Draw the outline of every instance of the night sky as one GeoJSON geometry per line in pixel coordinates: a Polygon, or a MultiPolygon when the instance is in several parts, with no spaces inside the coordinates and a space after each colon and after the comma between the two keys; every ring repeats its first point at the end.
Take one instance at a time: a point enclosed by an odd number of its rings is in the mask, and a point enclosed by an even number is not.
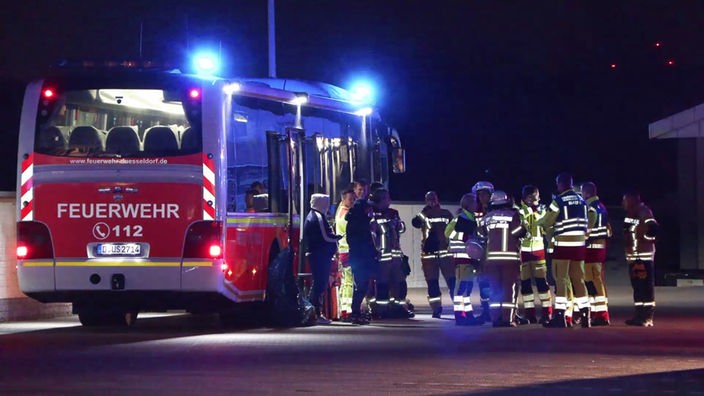
{"type": "MultiPolygon", "coordinates": [[[[601,188],[601,195],[611,205],[618,204],[624,189],[639,188],[650,201],[669,199],[676,186],[675,141],[647,141],[649,123],[704,101],[704,28],[704,2],[694,1],[514,1],[277,1],[277,36],[278,76],[323,81],[347,87],[357,75],[376,79],[382,116],[398,128],[407,150],[408,174],[392,177],[392,196],[399,200],[420,200],[427,189],[436,189],[444,201],[457,202],[476,180],[486,179],[515,195],[524,183],[538,184],[549,197],[556,173],[570,170],[578,180],[594,180],[601,188]]],[[[127,1],[76,2],[26,1],[0,4],[1,33],[0,77],[3,115],[0,190],[13,190],[17,127],[23,84],[47,71],[47,66],[58,59],[138,59],[140,21],[143,25],[142,58],[181,62],[189,51],[207,43],[220,48],[227,61],[226,73],[235,76],[266,76],[267,67],[266,1],[127,1]]]]}

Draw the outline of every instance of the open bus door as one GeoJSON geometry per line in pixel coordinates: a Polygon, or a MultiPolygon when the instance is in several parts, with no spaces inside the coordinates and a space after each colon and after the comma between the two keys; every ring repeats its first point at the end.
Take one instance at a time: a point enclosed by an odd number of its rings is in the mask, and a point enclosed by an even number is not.
{"type": "Polygon", "coordinates": [[[285,135],[271,131],[267,132],[267,154],[269,158],[270,204],[272,211],[288,211],[287,246],[272,263],[268,269],[267,296],[271,324],[284,326],[309,325],[315,320],[315,312],[311,304],[303,298],[303,280],[306,273],[302,237],[305,206],[305,177],[303,157],[304,131],[298,128],[287,128],[285,135]]]}

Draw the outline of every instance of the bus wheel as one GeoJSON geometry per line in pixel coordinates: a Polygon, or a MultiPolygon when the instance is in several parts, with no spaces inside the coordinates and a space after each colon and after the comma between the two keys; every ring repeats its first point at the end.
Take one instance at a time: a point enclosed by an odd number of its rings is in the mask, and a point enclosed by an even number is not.
{"type": "Polygon", "coordinates": [[[131,327],[136,322],[138,315],[138,311],[136,310],[131,310],[123,313],[121,323],[118,323],[118,325],[123,325],[127,327],[131,327]]]}
{"type": "Polygon", "coordinates": [[[115,310],[95,308],[96,309],[84,309],[79,310],[78,314],[80,322],[84,327],[115,326],[122,327],[129,327],[133,325],[138,317],[138,310],[115,310]]]}
{"type": "Polygon", "coordinates": [[[105,315],[99,311],[93,310],[81,309],[78,313],[79,320],[83,327],[91,327],[102,326],[106,325],[105,320],[105,315]]]}

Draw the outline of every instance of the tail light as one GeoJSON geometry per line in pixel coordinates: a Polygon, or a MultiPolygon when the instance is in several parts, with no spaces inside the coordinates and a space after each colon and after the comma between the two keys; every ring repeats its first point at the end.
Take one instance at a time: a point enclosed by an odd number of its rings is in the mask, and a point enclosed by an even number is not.
{"type": "Polygon", "coordinates": [[[53,246],[50,233],[48,227],[42,223],[31,221],[17,222],[17,258],[22,260],[37,259],[50,259],[54,258],[53,246]]]}
{"type": "Polygon", "coordinates": [[[185,240],[183,258],[194,258],[217,259],[222,258],[222,222],[216,221],[203,221],[192,224],[188,229],[185,240]]]}
{"type": "Polygon", "coordinates": [[[29,250],[27,246],[17,246],[16,253],[17,258],[20,259],[24,259],[28,256],[29,250]]]}
{"type": "Polygon", "coordinates": [[[216,259],[221,257],[222,255],[222,249],[220,245],[221,244],[211,244],[209,248],[209,254],[210,258],[216,259]]]}
{"type": "Polygon", "coordinates": [[[46,88],[42,90],[42,95],[44,99],[53,99],[56,95],[56,93],[54,89],[50,88],[46,88]]]}

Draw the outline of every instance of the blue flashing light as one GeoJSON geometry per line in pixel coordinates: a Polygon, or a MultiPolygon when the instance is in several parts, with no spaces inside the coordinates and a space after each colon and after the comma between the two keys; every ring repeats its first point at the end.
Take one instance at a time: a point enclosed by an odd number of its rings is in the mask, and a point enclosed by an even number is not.
{"type": "Polygon", "coordinates": [[[351,99],[355,102],[362,104],[368,104],[373,103],[374,99],[374,89],[371,83],[364,81],[360,81],[352,84],[350,91],[351,99]]]}
{"type": "Polygon", "coordinates": [[[205,52],[195,54],[193,64],[196,74],[201,75],[210,76],[214,75],[218,72],[219,66],[219,60],[217,56],[211,53],[205,52]]]}

